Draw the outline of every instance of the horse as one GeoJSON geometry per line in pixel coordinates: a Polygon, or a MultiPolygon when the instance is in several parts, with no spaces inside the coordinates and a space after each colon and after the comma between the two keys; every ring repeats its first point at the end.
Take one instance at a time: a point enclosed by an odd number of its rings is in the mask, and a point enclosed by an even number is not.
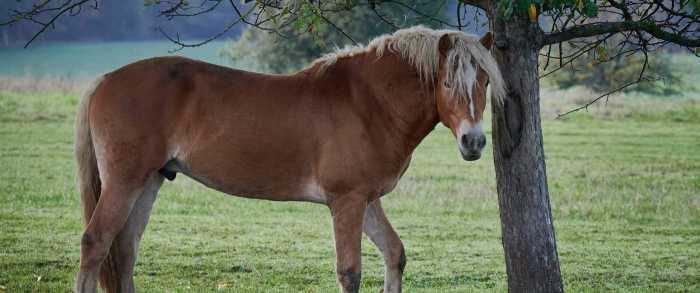
{"type": "Polygon", "coordinates": [[[381,207],[380,197],[392,191],[408,166],[414,149],[440,122],[451,130],[464,160],[479,160],[486,141],[481,124],[489,85],[493,102],[499,103],[505,94],[504,82],[489,49],[493,41],[490,32],[481,38],[458,31],[436,30],[418,26],[375,38],[365,46],[347,47],[325,55],[298,72],[288,75],[271,75],[242,71],[179,57],[158,57],[133,63],[99,77],[82,98],[77,112],[75,150],[85,226],[80,243],[80,263],[75,285],[75,292],[96,292],[98,283],[108,292],[135,292],[133,273],[139,245],[161,183],[181,173],[211,188],[230,195],[275,201],[304,201],[328,205],[332,219],[335,242],[337,279],[341,292],[359,292],[361,272],[361,240],[363,231],[383,255],[385,266],[384,292],[400,292],[406,258],[402,243],[381,207]]]}

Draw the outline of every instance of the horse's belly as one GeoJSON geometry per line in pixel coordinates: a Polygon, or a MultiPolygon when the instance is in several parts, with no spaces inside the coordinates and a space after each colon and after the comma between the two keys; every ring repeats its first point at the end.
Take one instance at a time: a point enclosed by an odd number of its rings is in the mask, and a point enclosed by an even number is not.
{"type": "Polygon", "coordinates": [[[311,178],[309,161],[298,157],[304,154],[276,153],[265,147],[246,148],[239,146],[232,146],[224,147],[221,143],[216,146],[204,146],[200,145],[195,149],[177,155],[172,165],[174,170],[182,173],[211,188],[231,195],[252,198],[282,201],[305,200],[316,201],[307,197],[306,186],[311,178]]]}

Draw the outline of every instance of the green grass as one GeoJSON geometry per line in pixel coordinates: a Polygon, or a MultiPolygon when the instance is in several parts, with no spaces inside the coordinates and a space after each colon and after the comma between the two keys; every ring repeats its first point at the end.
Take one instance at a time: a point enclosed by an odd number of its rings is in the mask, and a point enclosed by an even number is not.
{"type": "MultiPolygon", "coordinates": [[[[571,292],[700,292],[700,107],[695,101],[660,102],[665,107],[647,107],[618,117],[579,112],[564,120],[545,120],[543,124],[549,186],[565,287],[571,292]]],[[[337,292],[330,216],[327,207],[305,203],[279,203],[231,197],[206,189],[181,175],[176,181],[164,183],[142,244],[135,279],[140,292],[337,292]]],[[[51,94],[0,94],[0,292],[69,292],[79,262],[80,210],[74,183],[74,163],[72,157],[72,120],[77,97],[51,94]]],[[[449,131],[440,127],[418,148],[411,167],[395,191],[383,199],[389,217],[405,243],[408,261],[404,282],[406,292],[506,291],[506,284],[492,156],[489,150],[479,162],[462,162],[449,131]]],[[[382,285],[382,259],[366,238],[363,242],[363,292],[377,292],[382,285]]]]}

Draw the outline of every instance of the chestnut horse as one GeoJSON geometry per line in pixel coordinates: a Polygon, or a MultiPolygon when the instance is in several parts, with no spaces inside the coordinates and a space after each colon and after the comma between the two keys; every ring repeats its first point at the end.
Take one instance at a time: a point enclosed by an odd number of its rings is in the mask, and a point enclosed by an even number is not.
{"type": "Polygon", "coordinates": [[[182,173],[209,187],[231,195],[278,201],[308,201],[327,205],[332,216],[335,239],[336,273],[342,292],[357,292],[360,286],[361,238],[363,231],[378,248],[385,261],[384,292],[400,292],[402,275],[406,261],[402,243],[383,212],[379,198],[392,190],[408,166],[413,150],[439,122],[451,129],[463,158],[467,160],[478,160],[486,142],[481,123],[486,102],[486,85],[490,83],[494,101],[500,101],[505,91],[497,65],[487,49],[491,44],[490,34],[482,38],[455,31],[436,31],[419,26],[376,38],[367,45],[347,48],[320,58],[307,68],[293,75],[267,75],[236,70],[178,57],[154,58],[133,63],[101,77],[82,100],[76,122],[76,152],[80,189],[86,225],[81,241],[80,265],[75,288],[77,292],[95,292],[98,278],[107,292],[134,292],[133,273],[139,242],[147,224],[152,207],[164,178],[173,179],[177,173],[182,173]]]}

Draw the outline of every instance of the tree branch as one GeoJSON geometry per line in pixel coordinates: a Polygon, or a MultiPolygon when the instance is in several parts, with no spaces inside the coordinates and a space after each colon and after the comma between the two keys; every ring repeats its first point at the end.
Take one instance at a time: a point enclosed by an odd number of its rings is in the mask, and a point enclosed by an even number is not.
{"type": "Polygon", "coordinates": [[[650,82],[657,81],[659,78],[649,78],[640,76],[640,78],[625,84],[593,99],[583,105],[580,106],[563,113],[557,115],[556,119],[561,119],[570,114],[585,109],[587,110],[590,106],[598,102],[603,99],[607,99],[609,97],[614,94],[622,91],[631,86],[638,84],[642,82],[650,82]]]}
{"type": "Polygon", "coordinates": [[[40,25],[41,27],[37,32],[33,34],[29,41],[25,43],[24,48],[26,48],[48,29],[54,27],[54,25],[59,18],[65,14],[72,16],[79,14],[82,10],[82,6],[90,2],[94,3],[91,7],[96,10],[98,9],[98,4],[97,0],[66,0],[55,6],[51,7],[48,5],[56,3],[47,0],[33,5],[31,9],[24,11],[14,10],[10,20],[4,22],[0,22],[0,26],[11,25],[19,22],[23,20],[32,22],[40,25]],[[49,21],[41,21],[36,18],[49,13],[56,13],[49,17],[49,21]]]}
{"type": "Polygon", "coordinates": [[[337,25],[322,14],[320,13],[316,14],[325,22],[335,29],[336,31],[340,33],[353,43],[353,45],[358,45],[358,42],[352,38],[349,34],[339,27],[337,25]]]}
{"type": "Polygon", "coordinates": [[[650,21],[624,21],[620,22],[603,22],[584,24],[573,27],[563,31],[545,34],[544,45],[556,44],[578,38],[586,38],[608,33],[616,33],[628,31],[643,31],[659,39],[663,40],[687,47],[700,47],[700,38],[690,38],[678,34],[665,31],[654,23],[650,21]]]}

